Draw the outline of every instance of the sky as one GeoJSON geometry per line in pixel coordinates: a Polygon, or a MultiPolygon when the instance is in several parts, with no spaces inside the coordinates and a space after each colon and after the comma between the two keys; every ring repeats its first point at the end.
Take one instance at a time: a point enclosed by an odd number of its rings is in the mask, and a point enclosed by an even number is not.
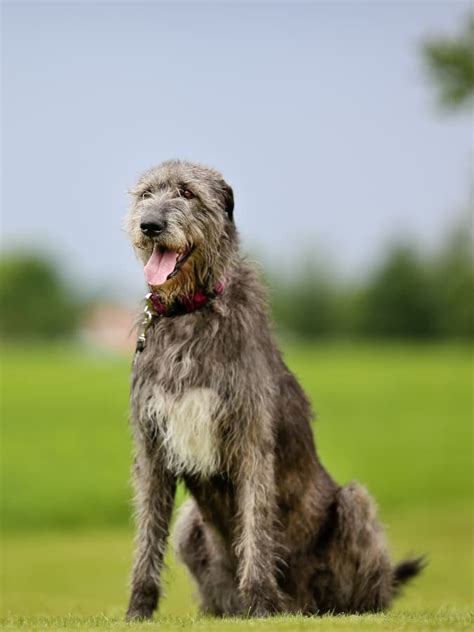
{"type": "Polygon", "coordinates": [[[390,242],[405,234],[428,247],[440,242],[467,202],[473,124],[468,114],[449,115],[437,108],[435,91],[421,62],[420,44],[428,36],[457,33],[468,10],[468,3],[445,2],[221,3],[67,3],[16,3],[2,5],[2,192],[1,229],[3,249],[23,244],[53,251],[62,270],[83,287],[105,287],[122,297],[143,294],[143,273],[131,250],[122,227],[129,200],[126,193],[143,170],[168,158],[190,159],[219,168],[235,191],[235,217],[244,245],[258,259],[271,262],[277,274],[298,274],[298,261],[309,253],[344,276],[361,273],[376,261],[390,242]]]}

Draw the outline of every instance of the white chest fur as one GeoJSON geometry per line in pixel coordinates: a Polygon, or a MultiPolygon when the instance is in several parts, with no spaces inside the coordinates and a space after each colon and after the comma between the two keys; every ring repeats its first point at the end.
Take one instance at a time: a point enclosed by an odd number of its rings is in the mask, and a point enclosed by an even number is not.
{"type": "Polygon", "coordinates": [[[184,472],[204,475],[211,475],[217,471],[219,464],[219,456],[217,430],[217,416],[219,408],[219,398],[214,390],[207,388],[192,388],[179,395],[166,392],[161,389],[157,389],[149,403],[148,414],[157,424],[159,433],[162,438],[168,462],[168,466],[178,475],[184,472]]]}

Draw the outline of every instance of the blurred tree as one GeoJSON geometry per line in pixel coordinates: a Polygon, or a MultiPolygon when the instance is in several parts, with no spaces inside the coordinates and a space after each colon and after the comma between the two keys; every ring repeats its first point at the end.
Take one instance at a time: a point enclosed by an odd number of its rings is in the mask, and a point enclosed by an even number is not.
{"type": "Polygon", "coordinates": [[[273,315],[279,329],[284,333],[307,339],[339,337],[350,338],[367,337],[430,338],[474,338],[474,269],[470,226],[467,222],[458,225],[438,251],[422,258],[417,249],[406,242],[402,242],[390,249],[381,263],[370,276],[358,284],[337,282],[330,274],[324,274],[306,254],[296,267],[303,272],[292,279],[279,279],[270,273],[267,277],[270,286],[273,315]]]}
{"type": "Polygon", "coordinates": [[[78,323],[79,311],[70,291],[58,272],[58,267],[43,255],[19,253],[14,253],[3,257],[0,263],[0,334],[3,339],[38,338],[52,338],[70,335],[75,329],[78,323]]]}
{"type": "Polygon", "coordinates": [[[295,277],[283,279],[271,274],[268,278],[268,283],[272,289],[271,296],[272,309],[274,318],[280,328],[303,338],[315,338],[329,335],[338,330],[337,297],[337,286],[328,273],[324,262],[316,262],[313,254],[309,251],[305,251],[296,266],[299,272],[295,277]]]}
{"type": "Polygon", "coordinates": [[[414,249],[406,245],[398,245],[391,250],[382,265],[368,282],[365,295],[364,315],[362,325],[363,333],[369,336],[412,337],[430,337],[436,334],[436,324],[435,304],[432,285],[430,276],[418,257],[414,249]]]}
{"type": "Polygon", "coordinates": [[[440,336],[465,338],[474,336],[474,265],[472,247],[472,227],[468,221],[455,228],[441,251],[435,259],[432,266],[433,284],[435,291],[437,326],[440,336]]]}
{"type": "Polygon", "coordinates": [[[423,47],[424,56],[428,69],[439,88],[439,97],[442,104],[450,108],[454,108],[464,105],[472,105],[474,90],[474,15],[470,15],[464,28],[457,38],[434,38],[426,41],[423,47]]]}
{"type": "MultiPolygon", "coordinates": [[[[460,337],[472,337],[474,333],[474,314],[473,301],[474,279],[472,243],[472,215],[473,185],[470,181],[469,205],[471,209],[468,221],[453,231],[442,250],[432,263],[431,269],[435,291],[437,327],[438,333],[443,336],[460,337]]],[[[467,18],[464,29],[457,38],[439,38],[428,40],[424,45],[424,56],[429,70],[439,89],[439,97],[442,104],[451,109],[467,105],[471,111],[474,97],[474,13],[467,18]]]]}
{"type": "Polygon", "coordinates": [[[289,330],[303,338],[315,338],[329,335],[337,328],[333,288],[330,283],[321,278],[306,274],[305,278],[299,279],[293,283],[281,288],[273,297],[273,312],[275,319],[283,329],[289,330]]]}

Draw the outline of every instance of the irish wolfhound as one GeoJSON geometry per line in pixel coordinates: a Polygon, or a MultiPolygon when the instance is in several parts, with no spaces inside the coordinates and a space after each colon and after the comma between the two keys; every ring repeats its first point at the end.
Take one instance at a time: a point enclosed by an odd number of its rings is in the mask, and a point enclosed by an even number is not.
{"type": "Polygon", "coordinates": [[[147,317],[137,345],[131,384],[131,418],[136,447],[135,473],[138,533],[128,612],[129,619],[151,617],[161,593],[161,573],[177,481],[183,480],[192,497],[183,506],[175,528],[175,549],[196,581],[203,611],[218,615],[267,615],[280,612],[312,614],[376,612],[388,606],[402,583],[420,571],[421,561],[416,559],[392,566],[374,505],[365,489],[356,483],[341,487],[331,478],[317,457],[310,422],[310,404],[299,384],[284,363],[270,331],[265,293],[254,271],[239,254],[232,190],[217,171],[187,162],[169,161],[145,173],[135,188],[127,226],[134,247],[145,266],[145,276],[151,291],[147,299],[147,317]]]}

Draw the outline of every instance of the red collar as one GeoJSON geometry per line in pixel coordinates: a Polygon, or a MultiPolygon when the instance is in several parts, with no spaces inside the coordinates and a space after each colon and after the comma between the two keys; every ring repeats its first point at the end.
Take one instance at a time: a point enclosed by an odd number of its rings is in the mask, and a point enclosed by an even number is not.
{"type": "Polygon", "coordinates": [[[177,300],[173,306],[168,308],[160,301],[158,296],[152,292],[146,295],[146,304],[144,312],[144,319],[142,323],[142,331],[137,340],[136,350],[136,354],[142,352],[145,347],[147,331],[151,324],[156,318],[177,316],[195,311],[205,306],[213,299],[224,292],[226,283],[220,280],[211,291],[198,290],[191,298],[184,298],[177,300]]]}
{"type": "Polygon", "coordinates": [[[146,300],[147,306],[154,317],[171,317],[189,313],[197,310],[207,305],[210,301],[224,292],[225,288],[225,281],[219,281],[211,291],[197,290],[193,296],[189,298],[184,297],[178,300],[170,307],[166,307],[160,300],[158,295],[152,292],[146,295],[146,300]]]}

